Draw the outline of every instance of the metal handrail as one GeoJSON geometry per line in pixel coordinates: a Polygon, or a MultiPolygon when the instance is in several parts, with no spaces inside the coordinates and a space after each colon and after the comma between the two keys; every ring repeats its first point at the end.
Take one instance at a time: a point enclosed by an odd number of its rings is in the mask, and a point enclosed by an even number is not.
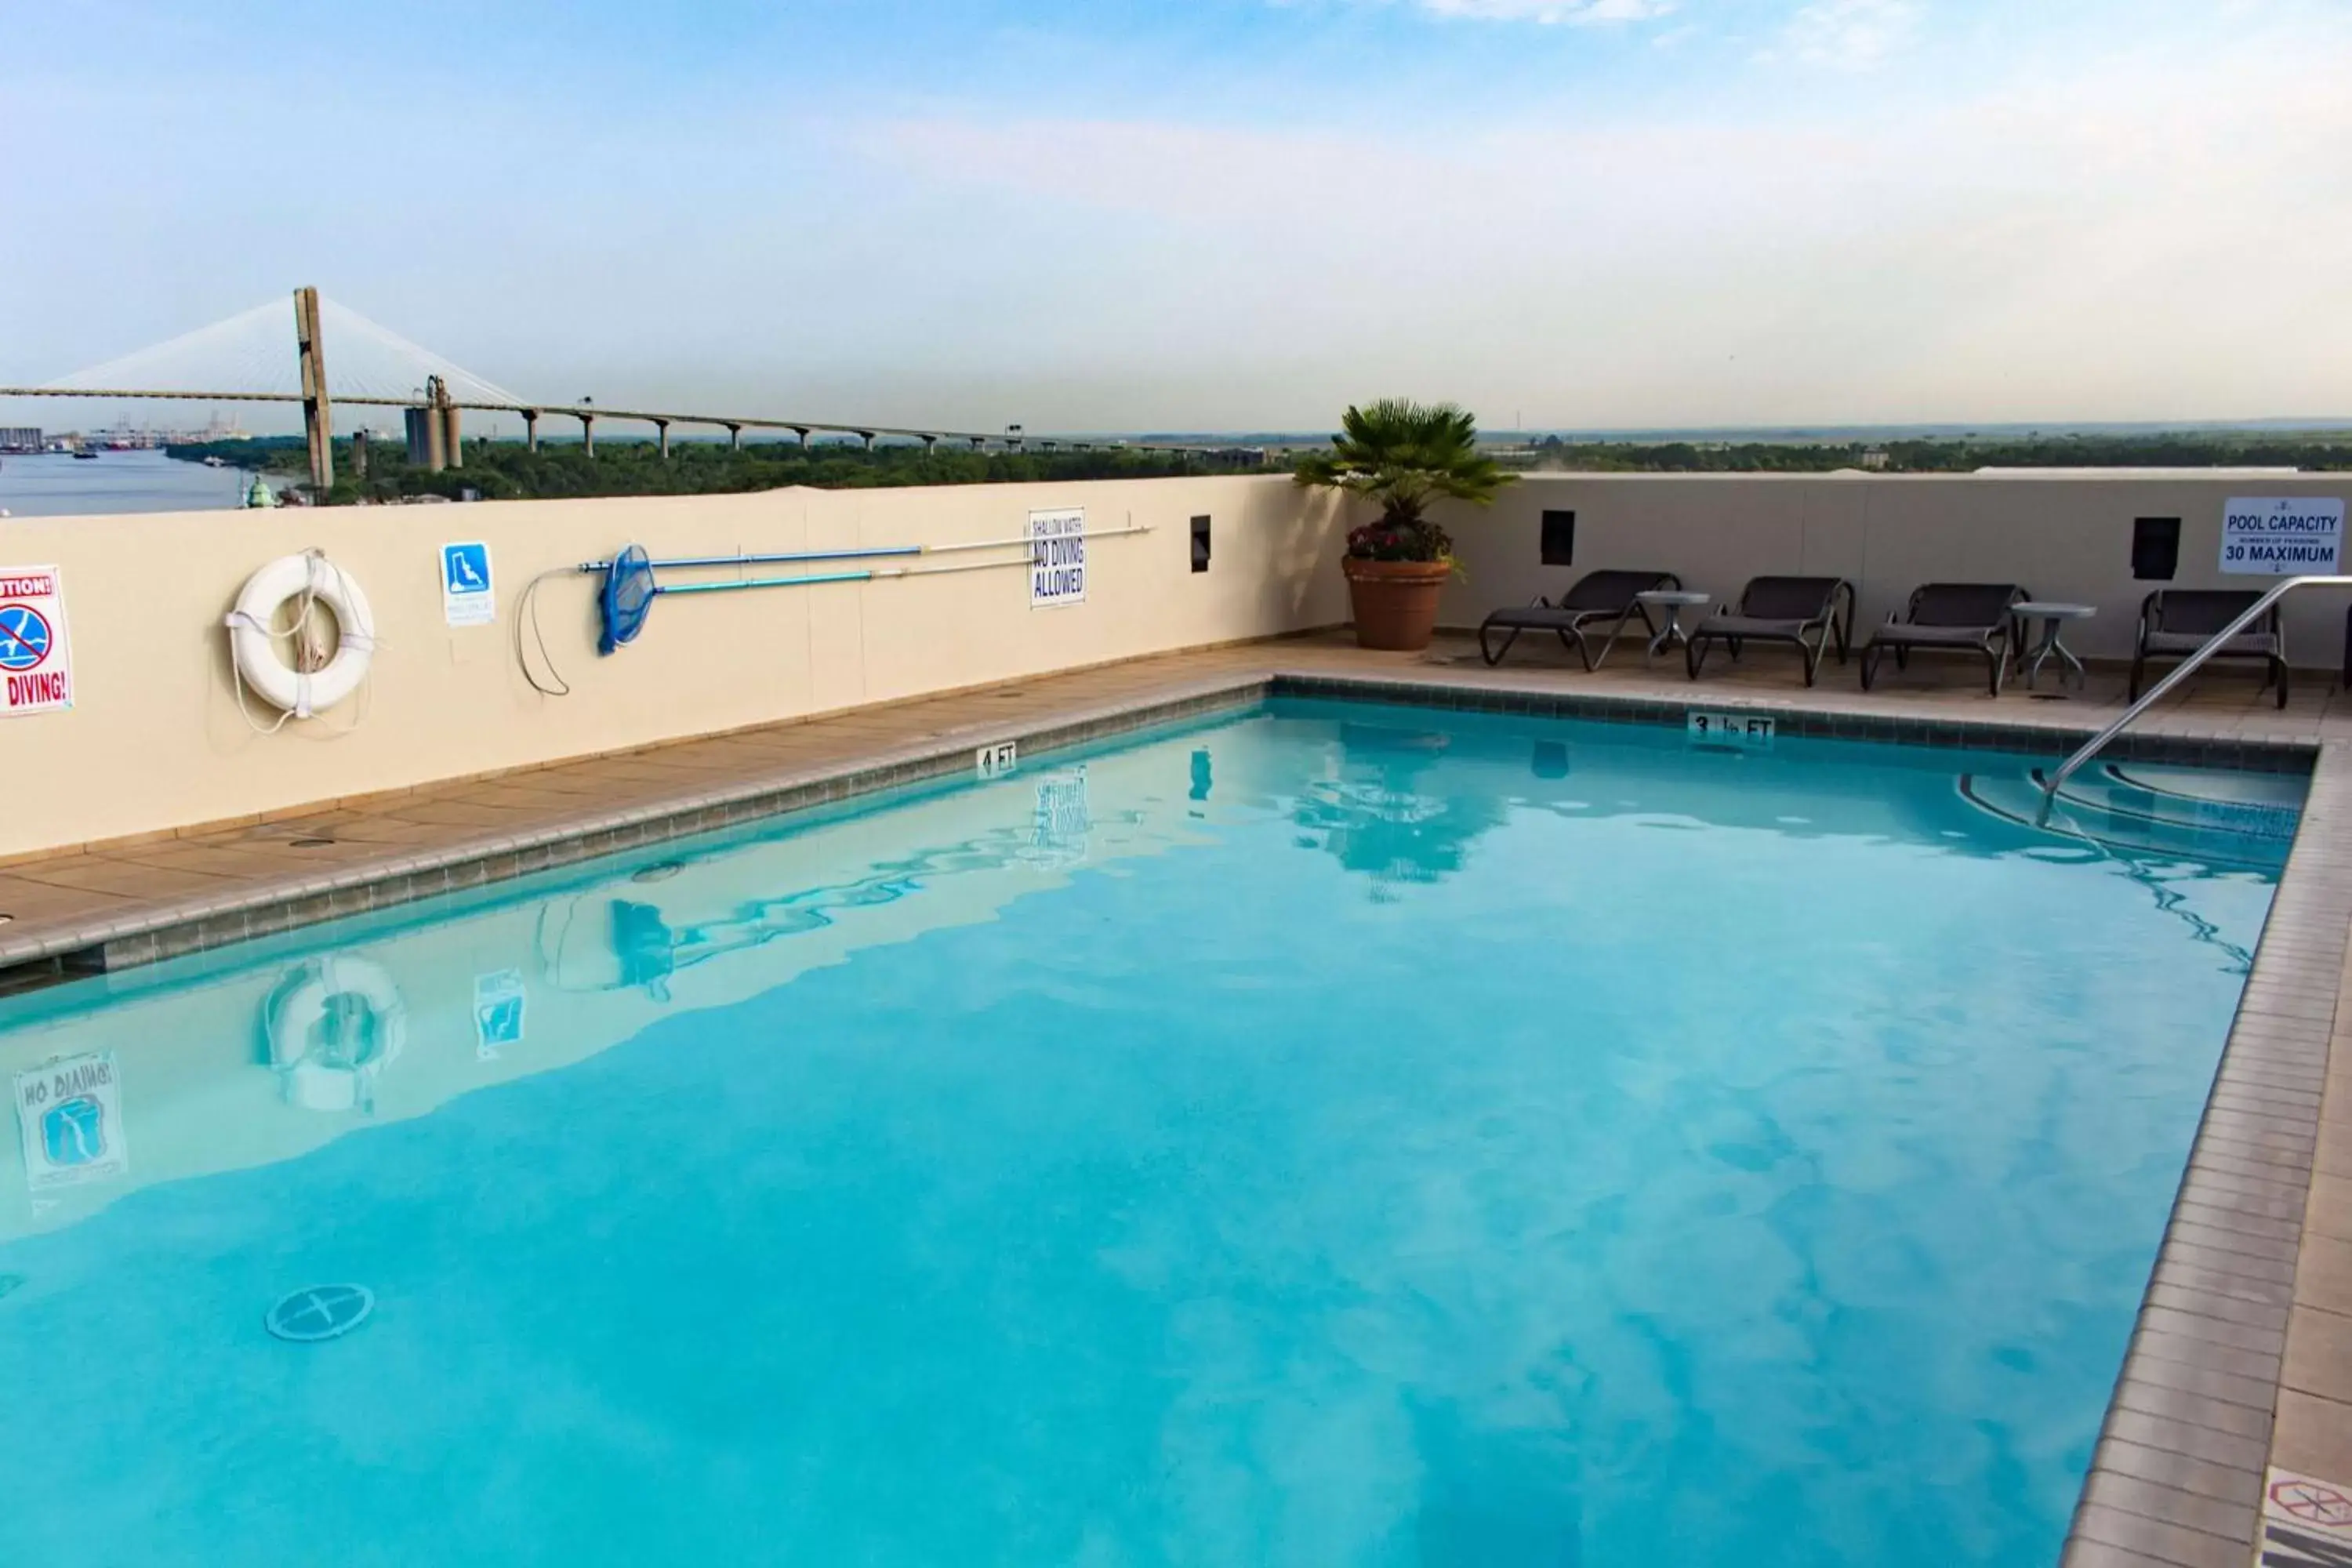
{"type": "Polygon", "coordinates": [[[2306,586],[2352,586],[2352,575],[2300,575],[2284,579],[2267,591],[2251,606],[2165,675],[2124,712],[2077,750],[2055,772],[2045,785],[2036,825],[2047,826],[2058,793],[2069,777],[2144,712],[2229,642],[2268,612],[2291,591],[2306,586]]]}

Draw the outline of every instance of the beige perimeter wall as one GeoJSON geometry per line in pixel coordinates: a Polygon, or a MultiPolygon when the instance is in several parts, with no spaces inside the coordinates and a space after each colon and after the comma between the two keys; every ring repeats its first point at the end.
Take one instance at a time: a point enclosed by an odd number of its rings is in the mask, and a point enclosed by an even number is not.
{"type": "Polygon", "coordinates": [[[1184,479],[404,507],[0,521],[0,564],[61,567],[79,696],[71,712],[0,720],[0,758],[13,782],[0,825],[0,857],[180,826],[1191,646],[1269,635],[1345,620],[1333,509],[1276,478],[1184,479]],[[550,699],[528,685],[515,662],[516,598],[533,574],[643,543],[655,557],[982,540],[1024,534],[1030,509],[1085,506],[1089,531],[1148,525],[1152,532],[1092,542],[1085,605],[1033,611],[1021,568],[920,579],[657,599],[642,639],[606,659],[594,655],[593,576],[570,574],[546,582],[539,596],[548,647],[574,695],[550,699]],[[246,578],[266,561],[319,546],[368,594],[381,642],[369,687],[323,717],[264,736],[247,727],[230,679],[224,619],[246,578]],[[439,595],[438,546],[479,538],[492,546],[499,620],[488,627],[447,627],[439,595]],[[1192,573],[1188,519],[1213,518],[1213,569],[1192,573]]]}
{"type": "MultiPolygon", "coordinates": [[[[1277,477],[1239,478],[394,508],[0,521],[0,566],[62,566],[79,697],[71,713],[0,721],[11,810],[0,816],[0,856],[166,829],[1139,655],[1333,624],[1346,619],[1337,508],[1277,477]],[[656,557],[987,539],[1023,534],[1030,509],[1084,505],[1091,530],[1149,524],[1153,532],[1094,543],[1088,603],[1076,608],[1031,610],[1023,571],[657,600],[643,639],[608,659],[593,655],[593,577],[551,579],[540,595],[548,647],[575,692],[559,700],[534,692],[515,664],[516,598],[532,574],[643,542],[656,557]],[[268,559],[320,545],[370,594],[383,645],[367,690],[324,718],[264,736],[247,728],[228,674],[223,618],[247,575],[268,559]],[[438,546],[479,537],[494,550],[499,619],[488,628],[446,627],[439,597],[438,546]],[[1188,518],[1213,517],[1213,570],[1191,573],[1188,518]]],[[[1727,600],[1756,574],[1835,574],[1856,582],[1864,632],[1926,580],[2017,581],[2040,596],[2093,603],[2101,615],[2069,638],[2093,656],[2125,657],[2145,584],[2130,573],[2135,517],[2182,519],[2179,587],[2261,587],[2266,580],[2218,574],[2221,511],[2232,496],[2345,496],[2347,477],[1530,476],[1486,512],[1449,511],[1467,574],[1448,590],[1444,620],[1472,626],[1491,608],[1555,593],[1595,567],[1655,565],[1727,600]],[[1577,513],[1573,564],[1540,564],[1539,517],[1547,508],[1577,513]]],[[[2332,669],[2341,658],[2346,594],[2322,589],[2291,604],[2289,649],[2298,666],[2332,669]]]]}
{"type": "MultiPolygon", "coordinates": [[[[1530,475],[1485,512],[1456,507],[1444,514],[1466,568],[1445,598],[1444,624],[1474,626],[1491,608],[1559,592],[1589,569],[1653,566],[1680,574],[1686,587],[1728,600],[1751,575],[1843,574],[1857,585],[1859,633],[1901,607],[1915,586],[1932,580],[2018,583],[2041,598],[2095,604],[2099,616],[2067,632],[2068,644],[2096,657],[2128,658],[2141,598],[2152,588],[2264,588],[2270,578],[2221,575],[2218,569],[2221,513],[2230,498],[2352,496],[2352,475],[2189,477],[2170,473],[2128,477],[1967,475],[1955,477],[1530,475]],[[2136,517],[2180,518],[2179,573],[2170,584],[2133,579],[2130,554],[2136,517]],[[1546,508],[1575,511],[1575,561],[1566,568],[1540,564],[1539,520],[1546,508]]],[[[2340,666],[2347,593],[2313,588],[2288,599],[2288,649],[2294,664],[2325,669],[2340,666]]]]}

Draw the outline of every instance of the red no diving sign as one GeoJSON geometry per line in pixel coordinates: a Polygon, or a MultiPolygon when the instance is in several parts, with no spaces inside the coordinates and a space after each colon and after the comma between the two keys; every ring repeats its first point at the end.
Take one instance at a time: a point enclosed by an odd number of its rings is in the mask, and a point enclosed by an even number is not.
{"type": "Polygon", "coordinates": [[[2342,1486],[2273,1468],[2268,1473],[2257,1560],[2264,1568],[2342,1568],[2352,1562],[2352,1498],[2342,1486]]]}
{"type": "Polygon", "coordinates": [[[58,570],[53,566],[0,567],[0,716],[16,716],[70,709],[74,698],[68,637],[58,570]]]}
{"type": "Polygon", "coordinates": [[[2268,1500],[2273,1510],[2299,1522],[2337,1528],[2352,1526],[2352,1500],[2333,1486],[2300,1478],[2287,1477],[2274,1480],[2269,1490],[2268,1500]]]}

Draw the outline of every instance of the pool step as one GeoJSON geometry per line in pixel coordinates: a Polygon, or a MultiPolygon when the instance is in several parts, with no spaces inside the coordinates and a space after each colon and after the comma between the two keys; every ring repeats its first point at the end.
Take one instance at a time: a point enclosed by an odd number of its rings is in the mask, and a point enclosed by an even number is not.
{"type": "MultiPolygon", "coordinates": [[[[2305,781],[2298,775],[2231,772],[2120,761],[2077,773],[2060,794],[2053,828],[2120,852],[2165,855],[2233,866],[2275,870],[2284,867],[2299,819],[2305,781]]],[[[2011,822],[2030,826],[2036,823],[2047,774],[2039,768],[2021,774],[1962,774],[1960,793],[1979,808],[2011,822]]]]}

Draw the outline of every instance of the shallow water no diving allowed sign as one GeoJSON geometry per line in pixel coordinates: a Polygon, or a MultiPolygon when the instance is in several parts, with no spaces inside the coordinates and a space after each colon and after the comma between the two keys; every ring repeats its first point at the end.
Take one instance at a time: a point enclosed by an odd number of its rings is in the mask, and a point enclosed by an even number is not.
{"type": "Polygon", "coordinates": [[[1030,565],[1030,607],[1059,607],[1083,604],[1087,595],[1087,569],[1084,507],[1031,510],[1029,514],[1030,565]]]}

